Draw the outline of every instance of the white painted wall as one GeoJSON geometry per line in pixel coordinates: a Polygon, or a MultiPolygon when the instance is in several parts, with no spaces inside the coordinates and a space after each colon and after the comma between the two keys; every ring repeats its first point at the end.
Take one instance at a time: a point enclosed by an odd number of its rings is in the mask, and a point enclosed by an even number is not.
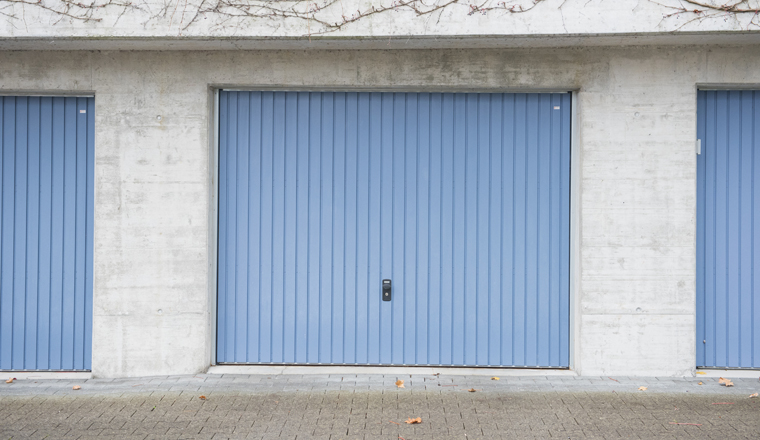
{"type": "Polygon", "coordinates": [[[574,336],[574,368],[585,375],[690,375],[695,366],[695,318],[696,90],[698,84],[760,85],[760,46],[702,48],[698,47],[400,51],[53,52],[0,51],[0,93],[31,91],[55,93],[66,91],[96,93],[96,174],[93,375],[103,377],[193,373],[209,367],[213,334],[209,292],[209,88],[221,85],[247,86],[469,89],[473,88],[578,90],[579,155],[575,156],[580,174],[580,254],[574,336]]]}
{"type": "MultiPolygon", "coordinates": [[[[214,0],[169,1],[165,0],[132,0],[136,8],[125,11],[114,7],[97,9],[91,21],[73,20],[21,2],[11,6],[2,13],[16,16],[14,20],[0,19],[0,39],[44,39],[46,44],[54,44],[56,39],[158,39],[169,37],[226,39],[270,39],[275,36],[281,44],[284,38],[294,38],[303,43],[324,39],[340,41],[347,37],[384,38],[399,36],[407,39],[426,36],[435,38],[450,37],[454,41],[476,36],[482,37],[596,35],[639,35],[676,33],[688,35],[694,32],[719,32],[742,33],[759,30],[756,25],[751,25],[752,13],[739,16],[720,14],[708,18],[691,14],[667,16],[677,11],[672,7],[686,6],[698,10],[681,0],[544,0],[530,12],[514,14],[502,11],[468,14],[471,2],[463,1],[434,14],[419,17],[407,9],[374,15],[350,24],[335,32],[320,36],[320,26],[300,19],[235,19],[213,14],[205,14],[191,26],[186,27],[200,4],[210,5],[214,0]]],[[[331,22],[341,21],[341,16],[351,17],[357,10],[363,11],[391,4],[391,0],[338,1],[332,6],[316,14],[318,18],[331,22]]],[[[529,7],[533,0],[491,0],[487,4],[529,7]]],[[[426,4],[442,4],[445,0],[427,0],[426,4]]],[[[320,0],[300,3],[309,5],[326,3],[320,0]]],[[[718,5],[724,4],[724,0],[703,0],[718,5]]],[[[56,0],[44,0],[45,4],[56,7],[56,0]]],[[[702,37],[702,44],[710,44],[710,37],[702,37]]],[[[759,0],[749,0],[758,8],[759,0]]],[[[352,43],[361,44],[361,40],[354,39],[352,43]]],[[[468,44],[480,44],[474,40],[468,44]]]]}

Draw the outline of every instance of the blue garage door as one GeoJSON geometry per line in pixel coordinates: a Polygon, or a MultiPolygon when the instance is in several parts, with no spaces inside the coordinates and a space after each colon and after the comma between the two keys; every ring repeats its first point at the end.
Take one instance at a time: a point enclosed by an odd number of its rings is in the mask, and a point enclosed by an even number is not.
{"type": "Polygon", "coordinates": [[[371,364],[568,367],[569,357],[569,272],[570,94],[321,93],[317,92],[220,92],[218,315],[218,363],[371,364]],[[390,280],[390,301],[383,301],[381,285],[390,280]]]}
{"type": "Polygon", "coordinates": [[[699,91],[698,96],[698,137],[701,142],[701,153],[698,157],[697,242],[697,366],[760,369],[760,91],[699,91]]]}
{"type": "Polygon", "coordinates": [[[0,291],[0,370],[90,370],[91,363],[94,142],[94,98],[60,97],[0,97],[0,145],[2,152],[0,171],[0,193],[2,210],[0,233],[1,270],[0,291]]]}

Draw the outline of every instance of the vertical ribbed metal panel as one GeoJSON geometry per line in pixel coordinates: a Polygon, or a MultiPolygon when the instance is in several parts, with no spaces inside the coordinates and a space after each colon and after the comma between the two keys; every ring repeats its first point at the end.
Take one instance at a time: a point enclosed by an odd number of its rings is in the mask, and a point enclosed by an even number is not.
{"type": "Polygon", "coordinates": [[[94,161],[94,98],[60,97],[0,97],[0,205],[2,210],[0,229],[0,370],[89,370],[91,366],[93,215],[94,161]]]}
{"type": "Polygon", "coordinates": [[[709,367],[748,368],[760,368],[760,299],[760,232],[758,224],[760,217],[760,91],[698,91],[698,137],[701,141],[701,153],[698,157],[697,246],[697,365],[709,367]]]}
{"type": "Polygon", "coordinates": [[[218,330],[218,363],[473,365],[567,367],[569,362],[569,282],[570,94],[321,93],[298,92],[220,92],[218,330]],[[393,280],[393,301],[381,302],[381,279],[393,280]]]}

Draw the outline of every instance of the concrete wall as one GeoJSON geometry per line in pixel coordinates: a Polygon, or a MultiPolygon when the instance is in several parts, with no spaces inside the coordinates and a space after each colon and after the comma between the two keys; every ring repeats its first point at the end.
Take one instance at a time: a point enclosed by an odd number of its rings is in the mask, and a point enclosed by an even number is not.
{"type": "Polygon", "coordinates": [[[573,368],[586,375],[691,375],[695,364],[695,318],[696,90],[698,84],[760,85],[760,46],[736,48],[610,48],[518,50],[177,52],[0,52],[0,93],[79,91],[96,95],[96,175],[93,374],[108,377],[201,372],[210,365],[213,308],[209,299],[209,184],[210,88],[215,86],[356,87],[463,89],[480,88],[577,90],[579,139],[575,158],[579,223],[574,320],[573,368]]]}

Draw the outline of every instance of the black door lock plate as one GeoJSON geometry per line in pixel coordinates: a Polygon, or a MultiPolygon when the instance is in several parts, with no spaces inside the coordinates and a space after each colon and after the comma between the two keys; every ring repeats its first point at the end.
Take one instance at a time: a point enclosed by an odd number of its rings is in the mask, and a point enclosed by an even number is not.
{"type": "Polygon", "coordinates": [[[382,281],[382,300],[385,301],[391,301],[392,296],[391,281],[392,280],[386,279],[382,281]]]}

